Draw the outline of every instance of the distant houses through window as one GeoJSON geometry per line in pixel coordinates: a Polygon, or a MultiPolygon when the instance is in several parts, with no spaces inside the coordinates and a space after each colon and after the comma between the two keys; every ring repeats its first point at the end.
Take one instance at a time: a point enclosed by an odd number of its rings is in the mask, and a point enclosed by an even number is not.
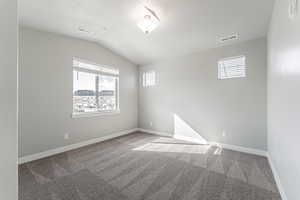
{"type": "Polygon", "coordinates": [[[74,59],[73,62],[73,114],[96,113],[110,112],[119,110],[119,71],[115,69],[102,66],[78,59],[74,59]]]}

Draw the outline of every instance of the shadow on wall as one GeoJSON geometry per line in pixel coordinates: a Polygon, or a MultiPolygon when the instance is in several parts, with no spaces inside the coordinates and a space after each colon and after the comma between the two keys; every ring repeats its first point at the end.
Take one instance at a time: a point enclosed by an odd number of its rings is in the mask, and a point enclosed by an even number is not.
{"type": "Polygon", "coordinates": [[[174,122],[174,132],[173,137],[177,139],[183,140],[200,144],[208,144],[207,140],[204,138],[197,132],[186,122],[180,118],[177,114],[173,114],[174,122]]]}

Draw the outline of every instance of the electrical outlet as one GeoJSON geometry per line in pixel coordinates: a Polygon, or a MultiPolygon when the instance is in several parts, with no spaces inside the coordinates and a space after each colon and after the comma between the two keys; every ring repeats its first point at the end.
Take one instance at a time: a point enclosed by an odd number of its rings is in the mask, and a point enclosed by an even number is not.
{"type": "Polygon", "coordinates": [[[69,138],[69,133],[65,133],[64,138],[66,140],[70,139],[69,138]]]}

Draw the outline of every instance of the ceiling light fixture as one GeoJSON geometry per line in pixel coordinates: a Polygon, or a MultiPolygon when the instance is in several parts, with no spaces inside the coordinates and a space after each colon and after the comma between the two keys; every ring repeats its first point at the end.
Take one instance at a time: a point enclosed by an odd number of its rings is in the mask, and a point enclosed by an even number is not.
{"type": "Polygon", "coordinates": [[[153,31],[159,24],[160,20],[154,11],[149,8],[145,6],[145,14],[142,20],[139,21],[137,25],[145,34],[147,34],[153,31]]]}

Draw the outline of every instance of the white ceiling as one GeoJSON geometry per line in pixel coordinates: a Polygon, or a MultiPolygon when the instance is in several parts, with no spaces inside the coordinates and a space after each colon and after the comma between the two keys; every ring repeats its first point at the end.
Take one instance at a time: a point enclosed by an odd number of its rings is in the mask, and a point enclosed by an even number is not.
{"type": "Polygon", "coordinates": [[[273,6],[273,0],[19,0],[20,20],[21,25],[89,40],[95,41],[137,64],[147,64],[160,60],[209,48],[213,48],[223,45],[218,40],[220,37],[238,33],[240,38],[237,42],[244,41],[260,37],[266,35],[273,6]],[[145,35],[136,25],[138,21],[142,16],[142,6],[144,3],[154,10],[160,18],[161,22],[158,28],[148,35],[145,35]],[[81,27],[88,30],[92,33],[83,33],[77,30],[81,27]]]}

